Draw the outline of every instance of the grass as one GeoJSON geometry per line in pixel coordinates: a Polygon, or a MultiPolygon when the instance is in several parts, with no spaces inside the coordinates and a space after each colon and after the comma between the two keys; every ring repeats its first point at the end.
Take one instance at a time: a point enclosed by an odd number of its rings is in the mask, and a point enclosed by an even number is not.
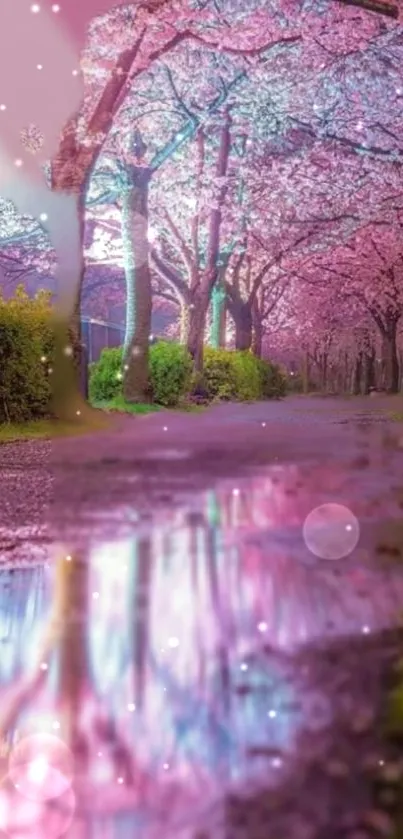
{"type": "Polygon", "coordinates": [[[138,403],[127,403],[122,396],[118,396],[111,400],[96,402],[94,401],[92,404],[94,408],[104,411],[113,411],[122,413],[126,413],[138,415],[144,415],[157,412],[163,410],[163,407],[154,404],[138,403]]]}
{"type": "MultiPolygon", "coordinates": [[[[87,434],[107,429],[111,423],[108,413],[123,413],[142,416],[170,409],[160,405],[140,403],[126,403],[122,397],[117,397],[107,402],[99,402],[81,406],[81,417],[73,421],[62,421],[51,419],[44,419],[22,423],[8,423],[0,424],[0,444],[37,439],[50,439],[87,434]]],[[[172,410],[190,413],[198,413],[205,410],[205,406],[199,406],[187,403],[182,403],[172,410]]]]}
{"type": "Polygon", "coordinates": [[[174,408],[168,408],[165,406],[155,404],[135,403],[129,403],[124,400],[123,396],[120,395],[111,400],[100,402],[93,402],[93,407],[104,411],[108,411],[138,415],[145,415],[162,411],[167,410],[179,411],[189,413],[197,413],[204,410],[204,406],[195,405],[184,401],[174,408]]]}
{"type": "Polygon", "coordinates": [[[36,439],[49,439],[68,436],[74,436],[91,433],[98,430],[105,429],[105,423],[99,424],[92,422],[73,423],[45,419],[20,424],[14,423],[0,424],[0,445],[6,443],[36,439]]]}

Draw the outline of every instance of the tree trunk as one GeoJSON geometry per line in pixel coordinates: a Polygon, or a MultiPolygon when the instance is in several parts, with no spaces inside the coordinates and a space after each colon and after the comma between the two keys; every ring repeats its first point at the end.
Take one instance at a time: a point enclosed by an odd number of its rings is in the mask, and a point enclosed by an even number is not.
{"type": "Polygon", "coordinates": [[[252,305],[252,325],[253,329],[252,342],[252,351],[255,356],[259,358],[262,358],[263,340],[263,326],[261,312],[258,301],[255,299],[252,305]]]}
{"type": "Polygon", "coordinates": [[[89,604],[89,568],[88,557],[77,552],[72,554],[69,563],[64,556],[59,559],[56,569],[56,585],[54,595],[54,609],[50,630],[58,640],[57,650],[58,665],[57,699],[60,704],[60,714],[64,739],[67,745],[72,749],[76,763],[80,765],[81,772],[88,766],[88,751],[79,731],[79,720],[84,698],[89,687],[88,632],[89,604]]]}
{"type": "Polygon", "coordinates": [[[342,393],[348,393],[348,384],[349,380],[350,368],[349,357],[347,351],[344,354],[343,376],[342,389],[342,393]]]}
{"type": "Polygon", "coordinates": [[[382,347],[383,385],[388,393],[399,393],[399,365],[397,351],[397,322],[393,321],[389,321],[387,328],[382,334],[382,347]]]}
{"type": "Polygon", "coordinates": [[[59,420],[71,421],[80,416],[83,402],[80,390],[80,367],[82,362],[81,343],[81,296],[85,272],[84,251],[85,217],[85,201],[86,191],[85,189],[76,202],[77,224],[76,231],[77,239],[74,243],[75,256],[64,259],[62,246],[58,247],[57,238],[51,233],[51,241],[56,249],[59,262],[57,270],[58,302],[53,324],[55,342],[52,381],[52,414],[59,420]]]}
{"type": "Polygon", "coordinates": [[[361,351],[355,357],[352,377],[351,388],[352,395],[359,395],[361,391],[361,385],[363,369],[363,355],[361,351]]]}
{"type": "Polygon", "coordinates": [[[203,369],[203,357],[204,337],[206,321],[209,305],[209,295],[204,291],[193,297],[192,303],[189,309],[189,328],[187,346],[189,352],[193,360],[195,373],[202,373],[203,369]]]}
{"type": "Polygon", "coordinates": [[[303,360],[302,372],[303,392],[304,394],[308,394],[309,390],[309,382],[310,368],[309,353],[305,352],[303,360]]]}
{"type": "Polygon", "coordinates": [[[133,616],[133,661],[134,697],[136,706],[140,710],[144,709],[147,680],[147,663],[149,650],[150,621],[153,559],[150,538],[144,535],[137,543],[134,567],[133,616]]]}
{"type": "Polygon", "coordinates": [[[375,350],[373,347],[371,350],[367,350],[364,354],[363,363],[363,394],[368,395],[371,389],[375,387],[375,350]]]}
{"type": "Polygon", "coordinates": [[[211,302],[212,314],[212,319],[210,337],[210,342],[211,346],[217,348],[225,346],[226,318],[226,295],[222,286],[218,285],[213,289],[211,302]]]}
{"type": "Polygon", "coordinates": [[[253,326],[252,349],[253,354],[260,359],[262,357],[263,343],[263,329],[262,324],[259,319],[255,318],[253,326]]]}
{"type": "Polygon", "coordinates": [[[220,320],[219,343],[220,348],[226,348],[227,342],[227,322],[228,310],[227,303],[226,298],[222,307],[220,320]]]}
{"type": "Polygon", "coordinates": [[[246,303],[242,303],[233,307],[233,312],[232,312],[235,323],[235,346],[236,350],[250,350],[252,345],[252,313],[250,304],[246,303]]]}
{"type": "Polygon", "coordinates": [[[180,305],[180,327],[179,342],[183,345],[187,345],[189,332],[189,306],[185,300],[181,300],[180,305]]]}
{"type": "Polygon", "coordinates": [[[326,352],[321,354],[319,363],[320,369],[320,389],[326,392],[327,384],[327,370],[328,356],[326,352]]]}
{"type": "Polygon", "coordinates": [[[151,328],[152,301],[151,275],[149,266],[148,223],[148,188],[151,172],[145,167],[131,166],[128,172],[128,185],[123,195],[122,216],[122,234],[127,295],[126,328],[124,347],[124,370],[123,389],[125,400],[132,403],[150,401],[150,393],[148,363],[149,357],[149,340],[151,328]]]}

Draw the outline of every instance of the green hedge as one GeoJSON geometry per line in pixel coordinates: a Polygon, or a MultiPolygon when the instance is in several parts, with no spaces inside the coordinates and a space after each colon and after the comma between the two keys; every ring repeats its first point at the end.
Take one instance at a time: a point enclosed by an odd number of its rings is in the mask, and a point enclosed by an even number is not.
{"type": "MultiPolygon", "coordinates": [[[[160,341],[150,347],[149,359],[150,371],[150,379],[154,402],[167,407],[175,407],[189,391],[191,382],[192,364],[191,358],[185,347],[171,342],[160,341]]],[[[123,360],[122,347],[102,350],[99,361],[90,366],[90,374],[89,391],[91,401],[95,403],[108,402],[122,393],[122,370],[123,360]]]]}
{"type": "MultiPolygon", "coordinates": [[[[11,422],[18,423],[50,416],[52,360],[54,353],[54,328],[49,294],[41,291],[32,300],[20,286],[12,300],[5,301],[0,296],[0,423],[11,422]]],[[[206,347],[202,386],[208,400],[222,399],[244,401],[281,396],[285,394],[285,380],[278,367],[257,359],[250,352],[238,352],[206,347]]],[[[150,377],[154,402],[170,408],[176,405],[192,390],[192,361],[185,347],[172,342],[160,341],[150,347],[150,377]]],[[[90,399],[95,402],[107,402],[122,393],[122,348],[103,349],[100,361],[90,366],[90,399]]]]}
{"type": "MultiPolygon", "coordinates": [[[[238,352],[208,347],[204,349],[204,369],[201,383],[201,387],[208,400],[254,401],[261,399],[283,397],[286,392],[286,379],[277,366],[257,358],[250,351],[238,352]]],[[[175,343],[162,341],[150,346],[150,379],[155,403],[170,407],[177,405],[190,391],[192,379],[192,366],[191,359],[185,347],[175,343]]],[[[90,398],[92,402],[99,403],[111,401],[122,393],[122,348],[103,349],[99,361],[90,366],[90,398]]]]}
{"type": "Polygon", "coordinates": [[[254,401],[259,399],[278,398],[284,396],[286,392],[286,379],[277,366],[257,358],[248,351],[233,351],[206,347],[204,354],[204,365],[203,382],[208,398],[214,400],[254,401]]]}
{"type": "Polygon", "coordinates": [[[49,296],[46,292],[40,292],[31,300],[20,286],[12,299],[6,301],[0,297],[0,423],[13,422],[18,423],[48,416],[50,408],[51,388],[49,374],[53,350],[53,334],[51,326],[51,312],[49,296]]]}

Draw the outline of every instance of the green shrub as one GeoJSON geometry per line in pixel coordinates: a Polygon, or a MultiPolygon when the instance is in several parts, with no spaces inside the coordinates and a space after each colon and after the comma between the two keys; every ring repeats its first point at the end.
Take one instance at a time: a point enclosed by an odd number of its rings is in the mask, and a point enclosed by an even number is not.
{"type": "Polygon", "coordinates": [[[150,348],[150,377],[154,399],[156,403],[169,407],[176,406],[188,392],[190,388],[192,372],[192,359],[186,348],[182,345],[171,342],[159,341],[150,348]]]}
{"type": "Polygon", "coordinates": [[[233,363],[237,373],[237,399],[240,401],[257,401],[263,397],[263,391],[261,369],[261,361],[249,351],[235,351],[233,354],[233,363]]]}
{"type": "Polygon", "coordinates": [[[280,398],[285,396],[287,392],[287,378],[278,365],[272,363],[268,361],[260,359],[261,385],[261,395],[263,399],[276,398],[280,398]]]}
{"type": "MultiPolygon", "coordinates": [[[[150,347],[150,380],[155,403],[169,407],[173,407],[179,403],[195,385],[196,379],[209,401],[219,400],[250,401],[284,396],[286,392],[286,378],[277,366],[257,358],[248,351],[234,351],[204,347],[204,368],[202,380],[192,374],[192,361],[185,347],[173,342],[160,341],[150,347]]],[[[122,394],[122,347],[102,350],[99,361],[90,366],[90,400],[96,403],[111,401],[122,394]]]]}
{"type": "Polygon", "coordinates": [[[32,300],[20,286],[11,300],[6,301],[0,297],[0,422],[23,422],[48,416],[50,412],[51,386],[49,371],[52,363],[53,341],[49,295],[42,291],[32,300]]]}
{"type": "Polygon", "coordinates": [[[102,350],[100,357],[98,361],[89,365],[89,397],[92,402],[108,402],[122,393],[122,363],[123,353],[122,346],[118,348],[107,348],[102,350]]]}
{"type": "MultiPolygon", "coordinates": [[[[169,407],[174,407],[186,394],[190,387],[192,368],[192,362],[190,356],[185,347],[171,342],[160,341],[150,347],[149,361],[150,381],[155,403],[169,407]]],[[[123,353],[122,348],[109,348],[102,351],[99,361],[90,366],[89,396],[92,402],[109,402],[122,393],[122,378],[123,353]]]]}
{"type": "Polygon", "coordinates": [[[269,398],[278,398],[286,394],[286,378],[277,366],[258,358],[248,351],[235,351],[206,347],[204,354],[204,367],[203,382],[209,399],[245,401],[252,401],[269,398]]]}
{"type": "Polygon", "coordinates": [[[303,381],[300,373],[294,373],[293,375],[289,374],[287,377],[287,393],[303,393],[303,381]]]}
{"type": "Polygon", "coordinates": [[[209,400],[236,400],[239,386],[239,373],[234,362],[234,352],[219,348],[205,347],[204,355],[203,384],[209,400]]]}

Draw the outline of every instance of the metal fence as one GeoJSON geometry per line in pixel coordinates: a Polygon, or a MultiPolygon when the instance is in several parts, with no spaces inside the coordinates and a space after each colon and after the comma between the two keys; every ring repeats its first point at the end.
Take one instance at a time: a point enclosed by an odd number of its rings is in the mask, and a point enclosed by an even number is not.
{"type": "Polygon", "coordinates": [[[124,327],[114,323],[106,322],[84,317],[81,321],[82,342],[86,347],[88,364],[98,360],[102,350],[107,347],[117,347],[123,345],[124,335],[124,327]]]}

